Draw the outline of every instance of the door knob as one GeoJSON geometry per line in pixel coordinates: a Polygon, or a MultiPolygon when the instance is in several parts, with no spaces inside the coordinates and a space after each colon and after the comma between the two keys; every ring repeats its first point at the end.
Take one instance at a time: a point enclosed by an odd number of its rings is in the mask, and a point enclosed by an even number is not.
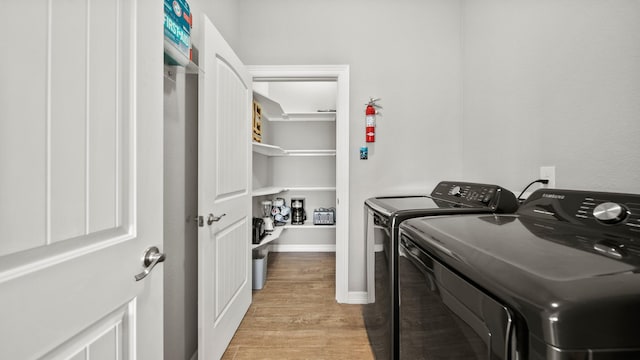
{"type": "Polygon", "coordinates": [[[222,217],[226,216],[226,213],[222,214],[223,215],[217,216],[217,217],[210,213],[208,216],[207,220],[207,224],[210,225],[214,224],[213,223],[218,221],[221,220],[222,217]]]}
{"type": "Polygon", "coordinates": [[[139,274],[135,275],[135,280],[139,281],[145,278],[152,270],[158,263],[163,262],[166,258],[165,253],[160,253],[158,247],[153,246],[146,249],[143,255],[143,265],[146,268],[139,274]]]}

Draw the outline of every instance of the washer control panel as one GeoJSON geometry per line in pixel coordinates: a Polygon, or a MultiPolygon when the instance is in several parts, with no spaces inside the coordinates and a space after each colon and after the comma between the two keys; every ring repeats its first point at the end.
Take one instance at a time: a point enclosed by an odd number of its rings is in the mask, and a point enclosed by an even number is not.
{"type": "Polygon", "coordinates": [[[517,209],[518,204],[514,194],[508,190],[497,185],[461,182],[441,181],[432,192],[431,196],[438,199],[461,203],[474,207],[487,207],[492,209],[497,212],[512,212],[517,209]]]}

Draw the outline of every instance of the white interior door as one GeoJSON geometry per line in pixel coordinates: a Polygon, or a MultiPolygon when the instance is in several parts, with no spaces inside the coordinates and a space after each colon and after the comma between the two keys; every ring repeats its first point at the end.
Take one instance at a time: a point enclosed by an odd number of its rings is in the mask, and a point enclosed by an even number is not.
{"type": "Polygon", "coordinates": [[[133,279],[143,269],[141,258],[143,251],[152,244],[162,249],[162,27],[162,5],[150,0],[123,0],[103,1],[81,0],[5,2],[2,9],[10,15],[0,23],[4,56],[0,57],[0,229],[0,359],[162,359],[162,264],[141,282],[133,279]]]}
{"type": "Polygon", "coordinates": [[[208,18],[204,16],[201,22],[200,75],[199,79],[198,152],[198,212],[202,219],[198,232],[198,313],[199,322],[198,351],[200,360],[220,359],[251,303],[251,252],[249,248],[251,224],[250,164],[251,79],[247,70],[208,18]]]}

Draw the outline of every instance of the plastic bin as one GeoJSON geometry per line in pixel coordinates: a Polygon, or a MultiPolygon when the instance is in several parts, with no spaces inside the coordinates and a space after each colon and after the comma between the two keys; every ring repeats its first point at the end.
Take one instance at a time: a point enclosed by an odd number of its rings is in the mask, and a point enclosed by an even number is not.
{"type": "Polygon", "coordinates": [[[268,255],[266,254],[262,257],[257,257],[252,259],[253,265],[253,275],[252,284],[254,290],[259,290],[263,288],[267,277],[267,265],[268,255]]]}

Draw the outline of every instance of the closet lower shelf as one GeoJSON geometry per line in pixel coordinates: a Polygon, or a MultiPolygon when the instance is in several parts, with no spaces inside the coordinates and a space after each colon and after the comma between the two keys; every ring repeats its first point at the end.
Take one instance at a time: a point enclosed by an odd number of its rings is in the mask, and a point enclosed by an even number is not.
{"type": "Polygon", "coordinates": [[[257,249],[274,241],[278,239],[284,230],[284,227],[280,226],[281,227],[275,227],[273,231],[265,236],[261,241],[259,244],[252,244],[252,248],[253,250],[257,249]]]}
{"type": "Polygon", "coordinates": [[[315,225],[311,222],[308,222],[302,225],[293,225],[289,224],[282,226],[276,226],[270,234],[266,235],[264,239],[258,244],[252,244],[252,250],[255,250],[272,242],[276,240],[281,236],[282,232],[286,229],[334,229],[337,227],[334,225],[315,225]]]}
{"type": "Polygon", "coordinates": [[[337,226],[333,225],[315,225],[311,222],[307,222],[307,223],[300,225],[285,225],[284,227],[287,229],[323,229],[334,228],[337,226]]]}

